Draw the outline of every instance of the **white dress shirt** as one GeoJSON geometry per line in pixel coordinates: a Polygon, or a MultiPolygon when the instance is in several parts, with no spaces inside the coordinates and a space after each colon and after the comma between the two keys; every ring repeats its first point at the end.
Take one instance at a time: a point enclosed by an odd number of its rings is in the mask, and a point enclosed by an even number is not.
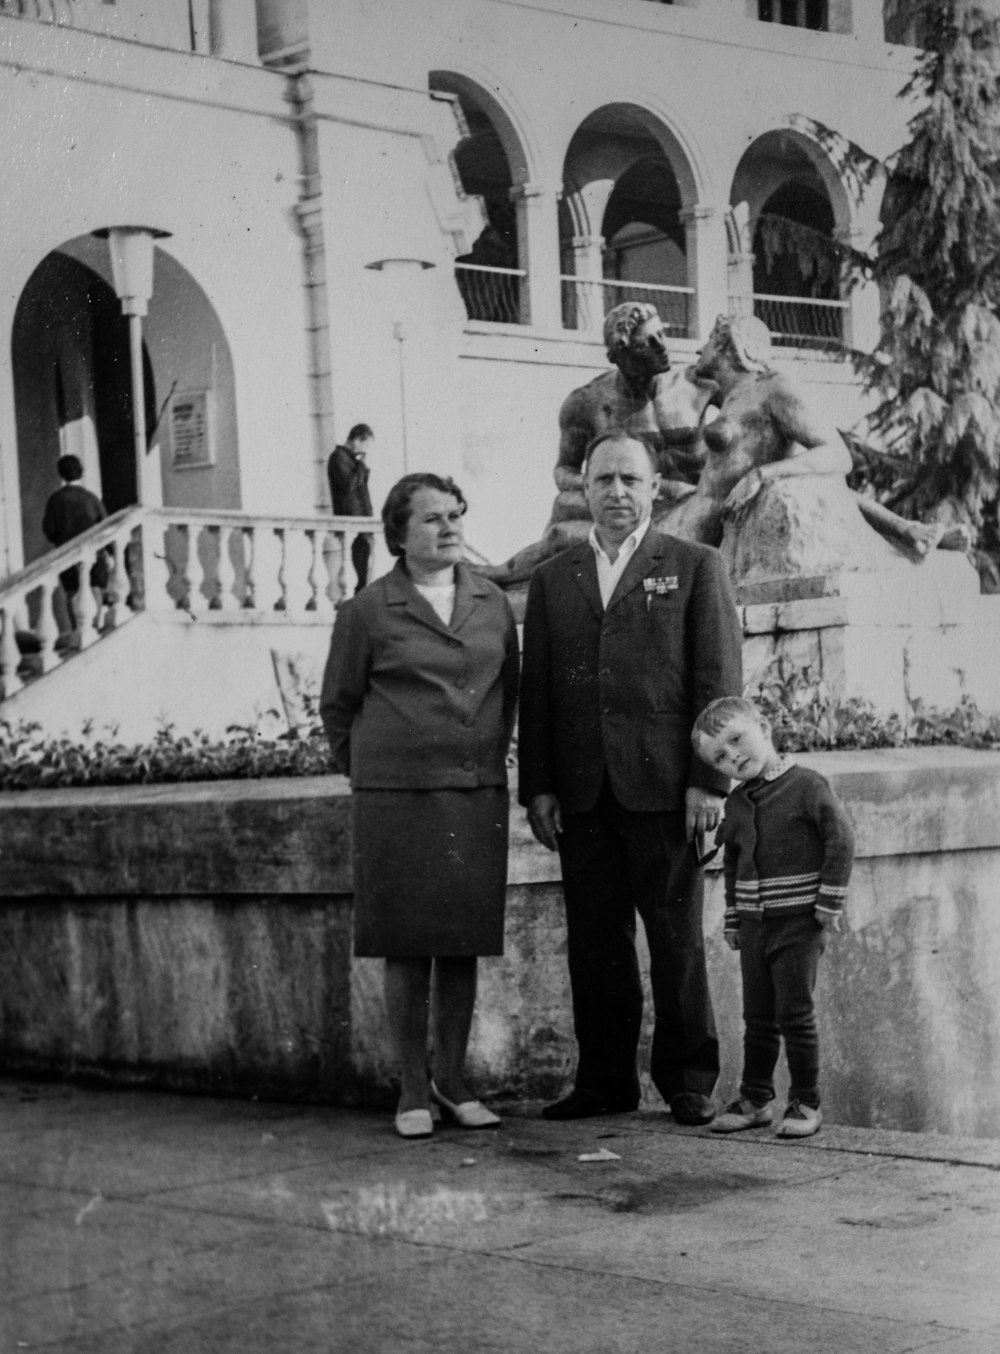
{"type": "Polygon", "coordinates": [[[613,562],[600,543],[596,531],[596,526],[591,528],[589,539],[595,554],[599,587],[603,606],[605,610],[627,565],[650,527],[651,517],[647,517],[619,546],[617,557],[613,562]]]}

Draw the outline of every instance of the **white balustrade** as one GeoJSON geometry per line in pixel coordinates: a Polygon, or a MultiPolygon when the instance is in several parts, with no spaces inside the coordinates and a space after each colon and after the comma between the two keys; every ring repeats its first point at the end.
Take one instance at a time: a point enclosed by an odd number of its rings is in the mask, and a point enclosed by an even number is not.
{"type": "Polygon", "coordinates": [[[329,613],[331,606],[331,600],[324,586],[323,551],[323,544],[326,533],[321,529],[306,532],[306,537],[309,544],[310,560],[307,578],[310,596],[306,610],[320,614],[329,613]]]}
{"type": "Polygon", "coordinates": [[[81,650],[90,646],[99,638],[97,631],[103,608],[103,596],[100,604],[91,585],[91,571],[96,565],[100,553],[91,548],[83,550],[78,568],[79,583],[74,605],[78,646],[81,650]]]}
{"type": "Polygon", "coordinates": [[[328,562],[335,566],[330,573],[330,586],[329,595],[335,609],[348,594],[348,563],[350,556],[350,543],[348,533],[340,531],[333,534],[335,549],[328,557],[328,562]]]}
{"type": "Polygon", "coordinates": [[[339,605],[355,590],[351,545],[362,531],[381,539],[380,524],[376,519],[263,517],[232,511],[139,507],[125,509],[0,583],[0,683],[4,699],[21,689],[29,678],[52,671],[78,650],[91,647],[106,634],[134,620],[141,611],[179,613],[201,622],[240,624],[243,620],[330,624],[339,605]],[[71,605],[61,592],[60,574],[75,568],[80,579],[71,605]],[[108,563],[108,578],[102,589],[91,587],[91,572],[102,558],[108,563]]]}
{"type": "Polygon", "coordinates": [[[120,628],[134,614],[128,608],[127,604],[130,588],[126,565],[126,555],[125,551],[130,539],[130,529],[115,535],[112,544],[109,579],[105,590],[106,610],[104,623],[107,629],[120,628]]]}
{"type": "Polygon", "coordinates": [[[38,617],[33,631],[38,642],[38,670],[43,674],[50,672],[62,661],[61,655],[56,648],[56,642],[59,638],[59,629],[53,609],[53,600],[55,592],[55,582],[47,577],[42,582],[39,590],[38,617]]]}
{"type": "Polygon", "coordinates": [[[239,610],[242,599],[242,578],[238,578],[238,572],[242,575],[242,527],[221,525],[217,528],[218,542],[217,577],[217,590],[213,603],[213,609],[227,612],[239,610]],[[234,552],[239,560],[239,567],[234,562],[234,552]],[[236,595],[239,586],[241,595],[236,595]]]}
{"type": "Polygon", "coordinates": [[[0,637],[0,675],[3,697],[7,698],[22,688],[23,684],[19,671],[22,657],[16,636],[16,602],[12,596],[3,607],[3,628],[0,637]]]}
{"type": "Polygon", "coordinates": [[[283,541],[272,523],[259,522],[252,526],[253,540],[253,590],[250,599],[254,611],[274,616],[280,614],[283,608],[278,605],[283,601],[279,579],[283,554],[283,541]]]}
{"type": "Polygon", "coordinates": [[[311,549],[305,532],[291,524],[281,530],[284,547],[281,578],[285,613],[290,617],[299,617],[308,612],[311,595],[309,581],[311,549]]]}

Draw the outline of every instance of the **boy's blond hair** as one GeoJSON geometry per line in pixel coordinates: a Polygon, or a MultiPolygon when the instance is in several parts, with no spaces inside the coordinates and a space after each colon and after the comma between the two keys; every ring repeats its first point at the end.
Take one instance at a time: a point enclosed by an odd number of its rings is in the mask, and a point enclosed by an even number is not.
{"type": "Polygon", "coordinates": [[[691,739],[696,751],[699,749],[700,739],[715,737],[734,719],[741,716],[759,723],[768,724],[754,703],[746,698],[738,697],[724,697],[710,702],[697,717],[691,731],[691,739]]]}

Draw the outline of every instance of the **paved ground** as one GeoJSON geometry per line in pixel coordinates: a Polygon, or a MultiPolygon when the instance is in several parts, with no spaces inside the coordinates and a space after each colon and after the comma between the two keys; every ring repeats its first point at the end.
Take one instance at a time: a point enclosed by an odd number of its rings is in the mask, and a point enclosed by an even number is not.
{"type": "Polygon", "coordinates": [[[591,1354],[675,1354],[855,1354],[996,1354],[1000,1349],[1000,1143],[827,1127],[808,1143],[783,1143],[764,1132],[727,1139],[675,1126],[664,1112],[549,1126],[526,1107],[495,1132],[440,1131],[431,1142],[403,1143],[382,1114],[0,1081],[0,1354],[29,1348],[114,1354],[305,1354],[316,1351],[356,1354],[591,1354]],[[585,1164],[579,1154],[603,1149],[621,1159],[585,1164]]]}

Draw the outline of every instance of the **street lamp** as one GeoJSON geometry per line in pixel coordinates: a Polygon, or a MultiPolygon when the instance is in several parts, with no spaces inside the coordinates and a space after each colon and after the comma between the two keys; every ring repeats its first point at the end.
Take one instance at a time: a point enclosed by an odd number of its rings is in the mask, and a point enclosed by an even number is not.
{"type": "Polygon", "coordinates": [[[147,314],[149,301],[153,290],[153,240],[168,237],[170,232],[156,228],[139,226],[116,226],[95,231],[94,236],[108,239],[115,292],[121,303],[123,315],[128,318],[129,328],[134,447],[136,470],[136,500],[141,504],[146,440],[145,399],[142,354],[142,317],[147,314]]]}
{"type": "MultiPolygon", "coordinates": [[[[409,309],[409,280],[419,272],[433,268],[434,262],[417,258],[395,257],[376,260],[364,265],[368,269],[395,276],[399,294],[397,299],[402,309],[409,309]]],[[[394,322],[393,335],[398,345],[398,354],[402,431],[403,472],[408,473],[407,425],[404,345],[407,336],[405,320],[401,318],[394,322]]]]}

